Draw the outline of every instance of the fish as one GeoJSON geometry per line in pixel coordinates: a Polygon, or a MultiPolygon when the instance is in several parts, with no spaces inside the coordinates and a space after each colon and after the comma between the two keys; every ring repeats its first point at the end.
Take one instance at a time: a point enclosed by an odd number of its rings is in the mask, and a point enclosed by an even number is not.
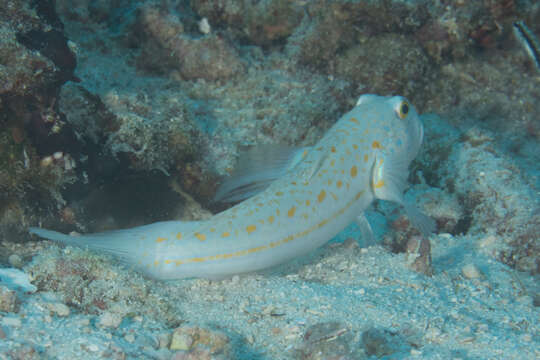
{"type": "Polygon", "coordinates": [[[374,235],[364,212],[375,199],[392,201],[403,206],[412,224],[428,237],[435,229],[435,222],[412,204],[404,203],[403,193],[407,185],[408,167],[419,151],[424,133],[420,118],[414,106],[402,96],[383,96],[364,94],[358,100],[354,108],[340,118],[313,147],[283,147],[273,155],[269,147],[250,151],[238,160],[243,164],[217,191],[216,198],[226,201],[240,201],[235,205],[202,221],[165,221],[128,229],[73,236],[37,227],[29,228],[30,233],[49,240],[111,254],[135,270],[151,278],[166,280],[192,278],[221,279],[235,275],[266,269],[302,256],[325,244],[351,223],[356,222],[363,238],[369,242],[374,241],[374,235]]]}
{"type": "Polygon", "coordinates": [[[540,71],[540,44],[538,40],[534,34],[526,25],[523,21],[517,21],[513,23],[513,32],[516,38],[522,45],[525,49],[527,53],[536,66],[536,70],[540,71]]]}

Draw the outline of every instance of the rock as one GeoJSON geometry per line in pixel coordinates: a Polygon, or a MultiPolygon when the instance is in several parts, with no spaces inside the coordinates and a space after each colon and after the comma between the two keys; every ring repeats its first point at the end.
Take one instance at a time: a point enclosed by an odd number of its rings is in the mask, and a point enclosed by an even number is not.
{"type": "Polygon", "coordinates": [[[473,264],[467,264],[462,267],[461,271],[464,276],[469,279],[473,279],[478,278],[481,276],[481,273],[477,267],[473,264]]]}
{"type": "Polygon", "coordinates": [[[10,290],[4,286],[0,286],[0,311],[7,312],[12,312],[16,313],[19,309],[19,302],[15,292],[10,290]]]}
{"type": "Polygon", "coordinates": [[[106,312],[105,312],[100,315],[98,322],[99,327],[112,328],[116,328],[119,326],[123,319],[121,315],[116,313],[106,312]]]}
{"type": "Polygon", "coordinates": [[[69,316],[70,312],[70,310],[68,306],[62,303],[49,303],[51,304],[47,304],[47,308],[54,314],[61,317],[65,317],[69,316]]]}
{"type": "Polygon", "coordinates": [[[229,338],[224,333],[199,327],[183,326],[175,329],[172,335],[170,350],[181,350],[175,354],[175,358],[182,359],[186,359],[213,358],[217,356],[221,358],[229,359],[232,352],[229,338]],[[199,357],[203,354],[206,354],[205,357],[199,357]]]}
{"type": "Polygon", "coordinates": [[[432,276],[433,274],[432,262],[431,253],[431,245],[429,239],[422,236],[412,236],[408,241],[406,247],[407,252],[409,256],[409,260],[411,261],[410,266],[414,271],[421,273],[428,276],[432,276]]]}
{"type": "Polygon", "coordinates": [[[8,259],[9,264],[15,268],[20,268],[23,266],[23,262],[21,257],[19,255],[15,254],[11,254],[8,259]]]}
{"type": "Polygon", "coordinates": [[[389,356],[397,352],[410,351],[410,345],[398,334],[385,330],[372,328],[362,332],[362,341],[365,351],[368,356],[374,356],[378,358],[385,356],[389,356]]]}
{"type": "Polygon", "coordinates": [[[345,324],[337,322],[326,322],[313,325],[307,329],[303,337],[303,343],[301,347],[295,350],[295,358],[308,360],[339,359],[362,359],[366,358],[361,348],[352,346],[354,338],[352,332],[345,324]]]}
{"type": "Polygon", "coordinates": [[[142,38],[142,53],[137,66],[150,69],[156,68],[168,71],[177,68],[184,79],[197,79],[201,78],[210,81],[229,78],[241,72],[244,67],[237,52],[232,45],[218,35],[208,34],[201,38],[194,38],[184,34],[183,25],[179,17],[173,14],[164,15],[155,7],[149,6],[141,9],[137,21],[138,36],[142,38]]]}

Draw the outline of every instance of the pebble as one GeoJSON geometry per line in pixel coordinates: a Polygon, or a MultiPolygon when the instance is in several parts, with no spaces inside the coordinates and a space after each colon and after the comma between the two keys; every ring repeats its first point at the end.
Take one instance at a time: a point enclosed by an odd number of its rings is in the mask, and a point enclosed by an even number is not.
{"type": "Polygon", "coordinates": [[[183,326],[175,329],[172,335],[171,343],[169,349],[174,350],[189,351],[189,353],[199,353],[204,352],[212,355],[217,354],[223,355],[223,359],[228,359],[232,351],[229,337],[220,331],[211,330],[195,326],[183,326]]]}
{"type": "Polygon", "coordinates": [[[106,312],[105,312],[100,315],[98,322],[98,325],[101,327],[113,328],[117,328],[123,320],[122,316],[116,313],[106,312]]]}
{"type": "Polygon", "coordinates": [[[210,25],[207,18],[205,17],[206,18],[202,18],[198,23],[198,27],[200,32],[204,34],[209,34],[211,30],[211,26],[210,25]]]}
{"type": "Polygon", "coordinates": [[[18,312],[19,308],[19,303],[15,292],[10,290],[4,286],[0,286],[0,311],[5,312],[18,312]]]}
{"type": "Polygon", "coordinates": [[[51,304],[47,304],[47,308],[54,314],[61,317],[65,317],[69,316],[70,312],[70,310],[68,306],[62,303],[49,303],[51,304]]]}
{"type": "Polygon", "coordinates": [[[129,333],[124,336],[124,338],[127,342],[132,343],[135,341],[135,338],[133,334],[129,333]]]}
{"type": "Polygon", "coordinates": [[[478,268],[473,264],[466,264],[468,265],[464,265],[461,270],[463,275],[467,278],[470,279],[472,279],[477,278],[481,276],[481,274],[478,268]]]}
{"type": "Polygon", "coordinates": [[[16,268],[22,268],[23,264],[22,258],[18,255],[17,254],[13,254],[9,256],[8,261],[10,265],[16,268]]]}
{"type": "Polygon", "coordinates": [[[185,333],[182,333],[175,331],[172,336],[170,347],[171,350],[183,350],[185,351],[190,349],[193,343],[193,338],[189,335],[185,333]]]}
{"type": "Polygon", "coordinates": [[[300,348],[295,349],[295,358],[299,358],[307,360],[334,359],[360,359],[361,348],[357,346],[353,340],[354,336],[346,324],[338,322],[324,322],[315,324],[307,329],[302,337],[303,341],[300,348]]]}

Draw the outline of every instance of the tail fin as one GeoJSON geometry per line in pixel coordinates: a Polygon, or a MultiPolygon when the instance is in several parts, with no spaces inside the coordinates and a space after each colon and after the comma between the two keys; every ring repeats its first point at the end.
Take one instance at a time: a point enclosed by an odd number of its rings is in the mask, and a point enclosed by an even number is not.
{"type": "Polygon", "coordinates": [[[163,221],[133,228],[81,235],[68,235],[54,231],[35,227],[28,228],[30,233],[47,239],[68,245],[80,247],[103,252],[113,255],[123,262],[127,263],[136,264],[144,253],[149,252],[157,256],[159,251],[159,244],[153,241],[146,241],[143,239],[150,239],[160,237],[166,237],[179,232],[186,233],[190,233],[200,226],[201,222],[197,221],[163,221]]]}
{"type": "Polygon", "coordinates": [[[128,251],[130,250],[129,242],[131,238],[132,229],[111,231],[86,235],[68,235],[58,232],[36,227],[29,227],[29,233],[47,239],[67,245],[75,246],[95,250],[100,250],[115,256],[125,262],[131,259],[132,252],[128,251]]]}

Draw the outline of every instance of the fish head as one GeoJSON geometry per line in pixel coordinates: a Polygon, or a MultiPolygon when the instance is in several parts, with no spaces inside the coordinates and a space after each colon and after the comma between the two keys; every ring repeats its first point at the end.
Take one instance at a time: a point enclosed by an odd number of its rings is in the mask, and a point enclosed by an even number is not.
{"type": "Polygon", "coordinates": [[[417,155],[423,140],[424,129],[418,113],[415,107],[403,96],[390,96],[386,97],[369,94],[365,94],[360,97],[357,103],[357,107],[361,107],[363,112],[370,120],[369,122],[374,131],[372,132],[382,145],[386,158],[391,157],[407,166],[417,155]]]}

